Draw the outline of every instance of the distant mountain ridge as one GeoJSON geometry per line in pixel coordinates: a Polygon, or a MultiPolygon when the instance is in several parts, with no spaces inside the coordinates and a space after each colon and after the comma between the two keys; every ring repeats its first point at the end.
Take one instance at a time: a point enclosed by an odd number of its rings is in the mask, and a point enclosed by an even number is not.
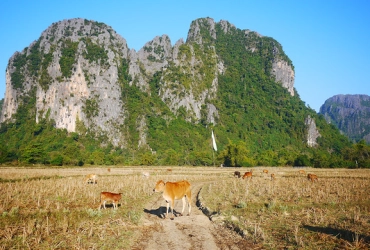
{"type": "Polygon", "coordinates": [[[323,114],[328,123],[332,123],[337,127],[352,140],[357,141],[364,139],[368,143],[370,143],[370,96],[357,94],[358,95],[336,95],[326,100],[324,104],[320,108],[319,114],[323,114]]]}

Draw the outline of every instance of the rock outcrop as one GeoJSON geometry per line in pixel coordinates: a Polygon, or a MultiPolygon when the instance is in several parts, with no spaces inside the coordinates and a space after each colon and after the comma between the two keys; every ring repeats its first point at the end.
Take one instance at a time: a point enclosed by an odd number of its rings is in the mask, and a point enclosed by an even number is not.
{"type": "Polygon", "coordinates": [[[343,133],[353,140],[356,141],[363,139],[368,143],[370,143],[370,96],[366,95],[336,95],[326,100],[324,104],[320,108],[320,114],[324,115],[325,118],[328,123],[332,123],[334,125],[343,133]]]}
{"type": "Polygon", "coordinates": [[[286,61],[279,59],[275,59],[272,65],[272,73],[275,77],[277,82],[280,82],[284,88],[286,88],[291,95],[294,96],[294,84],[295,74],[293,68],[286,61]]]}
{"type": "Polygon", "coordinates": [[[305,119],[305,123],[308,129],[307,130],[307,145],[310,147],[315,147],[319,144],[317,142],[317,138],[321,136],[318,130],[317,129],[316,124],[314,119],[309,116],[305,119]]]}

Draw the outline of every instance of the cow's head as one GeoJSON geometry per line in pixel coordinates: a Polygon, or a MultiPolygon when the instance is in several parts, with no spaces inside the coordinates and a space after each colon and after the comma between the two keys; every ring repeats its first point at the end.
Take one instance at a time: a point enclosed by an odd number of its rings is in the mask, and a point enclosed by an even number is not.
{"type": "Polygon", "coordinates": [[[163,191],[165,186],[165,182],[163,180],[159,180],[156,184],[154,190],[153,188],[153,192],[161,192],[163,191]]]}

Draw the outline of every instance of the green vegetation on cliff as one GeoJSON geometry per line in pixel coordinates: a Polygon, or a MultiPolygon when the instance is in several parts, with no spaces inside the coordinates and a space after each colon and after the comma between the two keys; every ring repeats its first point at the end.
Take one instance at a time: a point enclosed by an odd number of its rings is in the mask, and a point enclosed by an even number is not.
{"type": "Polygon", "coordinates": [[[60,66],[61,68],[62,76],[66,78],[68,78],[72,75],[73,65],[75,64],[76,60],[76,54],[78,46],[78,42],[73,42],[69,39],[66,39],[64,43],[64,47],[62,49],[62,55],[59,61],[60,66]]]}
{"type": "MultiPolygon", "coordinates": [[[[156,72],[153,76],[145,75],[148,81],[149,89],[144,90],[136,85],[138,78],[129,74],[130,63],[129,59],[121,59],[117,65],[118,82],[121,92],[120,98],[124,106],[124,124],[119,127],[125,138],[125,144],[114,147],[103,132],[94,132],[81,121],[76,122],[76,132],[69,133],[65,130],[55,128],[55,122],[47,115],[36,124],[36,95],[35,89],[28,95],[23,95],[14,120],[0,124],[0,162],[18,162],[22,164],[78,165],[91,164],[160,165],[220,165],[242,167],[249,167],[257,165],[282,166],[290,165],[324,167],[370,167],[369,157],[365,157],[370,151],[369,146],[360,143],[354,145],[333,126],[327,123],[323,117],[305,105],[297,93],[293,97],[271,74],[273,62],[276,58],[284,60],[293,67],[292,63],[283,51],[281,45],[272,38],[259,36],[252,32],[248,33],[232,27],[225,33],[220,24],[216,24],[215,28],[217,40],[210,36],[207,26],[200,26],[201,44],[191,40],[180,46],[177,60],[182,62],[179,66],[171,61],[166,70],[156,72]],[[165,83],[169,85],[169,89],[180,98],[186,94],[178,91],[187,91],[197,98],[206,90],[210,88],[215,77],[218,61],[222,61],[224,69],[217,77],[217,91],[215,100],[208,100],[201,108],[201,118],[199,122],[194,115],[182,106],[174,113],[162,97],[161,92],[165,83]],[[307,126],[304,120],[309,116],[314,119],[320,134],[317,147],[307,147],[307,126]],[[207,104],[212,104],[217,108],[216,124],[207,121],[207,104]],[[218,151],[213,153],[211,137],[211,129],[215,132],[218,151]]],[[[27,70],[36,75],[41,73],[40,86],[45,90],[48,85],[48,76],[44,70],[51,61],[51,53],[42,55],[32,48],[32,58],[17,54],[14,59],[15,70],[12,74],[12,83],[15,88],[22,88],[25,66],[29,62],[27,70]],[[37,70],[37,60],[42,71],[37,70]]],[[[60,63],[62,75],[66,78],[70,77],[75,64],[78,43],[65,38],[61,53],[60,63]]],[[[103,47],[85,38],[86,49],[83,56],[91,62],[100,62],[103,67],[107,60],[107,54],[103,47]]],[[[84,102],[83,111],[89,121],[100,113],[98,99],[88,99],[84,102]]],[[[86,72],[83,72],[88,82],[92,81],[86,72]]]]}

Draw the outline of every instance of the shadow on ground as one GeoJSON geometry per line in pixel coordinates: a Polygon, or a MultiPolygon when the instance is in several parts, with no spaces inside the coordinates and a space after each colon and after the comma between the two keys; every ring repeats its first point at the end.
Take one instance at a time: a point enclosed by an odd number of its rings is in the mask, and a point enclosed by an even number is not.
{"type": "MultiPolygon", "coordinates": [[[[153,215],[155,215],[160,218],[165,218],[166,211],[166,207],[164,206],[162,206],[156,209],[144,209],[143,211],[146,213],[153,215]]],[[[179,216],[182,213],[177,212],[175,209],[174,212],[175,217],[179,216]]],[[[172,216],[170,211],[172,210],[170,208],[169,210],[169,216],[172,216]]]]}
{"type": "MultiPolygon", "coordinates": [[[[110,203],[111,204],[105,204],[106,209],[114,209],[114,205],[110,203]]],[[[102,206],[101,204],[100,209],[104,210],[103,204],[102,206]]],[[[117,208],[121,207],[121,204],[117,204],[117,208]]]]}
{"type": "Polygon", "coordinates": [[[361,234],[358,234],[352,231],[343,229],[337,229],[329,227],[318,227],[306,225],[302,226],[304,228],[311,231],[316,232],[328,234],[347,241],[350,242],[361,241],[361,240],[365,243],[370,243],[370,236],[365,235],[361,234]]]}

